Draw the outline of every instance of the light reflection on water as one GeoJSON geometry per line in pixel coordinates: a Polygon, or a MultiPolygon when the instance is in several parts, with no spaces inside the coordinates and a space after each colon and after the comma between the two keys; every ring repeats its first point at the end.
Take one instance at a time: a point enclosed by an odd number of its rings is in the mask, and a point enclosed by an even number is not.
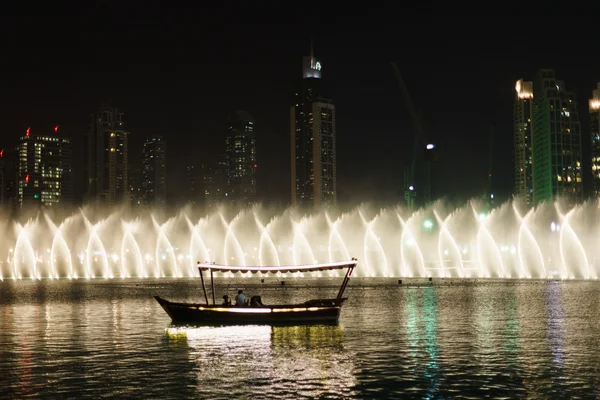
{"type": "Polygon", "coordinates": [[[247,395],[249,390],[261,392],[263,397],[300,397],[313,398],[325,395],[351,397],[355,383],[353,359],[343,349],[343,327],[324,325],[322,326],[274,326],[186,327],[172,326],[165,331],[169,341],[189,348],[190,358],[196,366],[196,376],[199,384],[196,389],[199,397],[231,396],[238,397],[247,395]],[[215,385],[208,384],[216,380],[215,385]]]}
{"type": "MultiPolygon", "coordinates": [[[[48,397],[205,398],[327,398],[554,397],[598,397],[600,393],[600,355],[600,282],[483,283],[412,288],[387,285],[368,286],[369,280],[355,280],[347,292],[349,298],[338,325],[203,327],[171,325],[167,316],[151,296],[156,294],[176,300],[193,300],[201,297],[197,281],[151,281],[133,282],[0,282],[0,398],[48,397]]],[[[263,301],[275,302],[316,297],[331,291],[328,287],[262,290],[263,301]]],[[[259,291],[248,287],[247,293],[259,291]]]]}

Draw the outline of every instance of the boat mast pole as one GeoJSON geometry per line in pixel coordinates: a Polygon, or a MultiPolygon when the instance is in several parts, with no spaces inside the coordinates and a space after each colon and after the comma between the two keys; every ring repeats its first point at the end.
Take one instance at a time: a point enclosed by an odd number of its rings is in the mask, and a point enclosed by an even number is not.
{"type": "MultiPolygon", "coordinates": [[[[200,278],[201,278],[202,286],[203,291],[206,303],[208,306],[208,299],[205,284],[203,276],[202,268],[199,268],[200,278]]],[[[211,271],[212,273],[212,270],[211,271]]]]}
{"type": "Polygon", "coordinates": [[[341,286],[337,296],[337,299],[340,299],[342,296],[348,282],[351,274],[354,267],[349,267],[347,271],[344,279],[341,286]]]}
{"type": "MultiPolygon", "coordinates": [[[[211,268],[210,272],[211,282],[211,287],[212,295],[213,305],[215,305],[215,293],[214,284],[213,275],[213,271],[211,268]]],[[[207,302],[208,304],[208,301],[207,302]]]]}

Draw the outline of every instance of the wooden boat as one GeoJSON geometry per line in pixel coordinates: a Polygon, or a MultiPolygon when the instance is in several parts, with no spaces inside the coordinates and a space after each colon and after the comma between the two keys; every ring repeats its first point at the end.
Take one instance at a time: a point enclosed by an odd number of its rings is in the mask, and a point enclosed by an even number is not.
{"type": "Polygon", "coordinates": [[[357,264],[357,260],[354,258],[350,261],[311,265],[255,267],[229,266],[206,263],[198,263],[205,303],[179,303],[166,300],[158,296],[153,296],[171,318],[173,322],[209,324],[242,324],[265,323],[308,323],[337,322],[339,317],[342,305],[347,298],[342,297],[353,270],[357,264]],[[346,269],[346,273],[336,297],[324,299],[314,299],[295,304],[262,305],[262,304],[245,306],[223,305],[215,304],[215,294],[213,272],[256,273],[289,273],[333,270],[346,269]],[[212,299],[212,305],[209,301],[203,274],[204,270],[210,273],[212,299]]]}

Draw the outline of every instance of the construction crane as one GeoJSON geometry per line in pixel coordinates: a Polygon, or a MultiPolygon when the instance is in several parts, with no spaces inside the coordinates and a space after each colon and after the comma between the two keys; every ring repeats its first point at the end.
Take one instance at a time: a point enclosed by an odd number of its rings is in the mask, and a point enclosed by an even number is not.
{"type": "MultiPolygon", "coordinates": [[[[414,209],[414,205],[416,194],[415,179],[416,161],[420,153],[419,150],[424,151],[433,150],[434,146],[427,143],[427,137],[425,131],[422,126],[421,119],[415,109],[408,91],[396,64],[393,61],[391,64],[404,101],[411,115],[415,130],[414,131],[415,136],[414,138],[413,151],[411,163],[409,168],[404,170],[404,195],[408,205],[409,209],[414,209]]],[[[431,196],[430,167],[431,157],[425,157],[425,175],[423,191],[423,196],[425,204],[429,204],[431,196]]]]}

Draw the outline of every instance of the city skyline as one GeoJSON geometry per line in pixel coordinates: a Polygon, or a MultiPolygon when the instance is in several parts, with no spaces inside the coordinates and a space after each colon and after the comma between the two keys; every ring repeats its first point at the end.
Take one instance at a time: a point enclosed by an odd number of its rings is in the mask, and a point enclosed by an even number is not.
{"type": "MultiPolygon", "coordinates": [[[[177,195],[184,190],[184,156],[195,155],[202,161],[208,160],[221,143],[224,122],[233,109],[246,109],[259,121],[257,178],[261,194],[259,199],[289,203],[289,111],[299,59],[308,52],[310,40],[327,73],[328,88],[336,104],[338,140],[338,202],[372,201],[375,188],[378,201],[403,202],[402,171],[410,161],[414,127],[399,92],[389,62],[397,62],[413,100],[433,141],[440,144],[441,159],[432,170],[432,197],[446,196],[463,200],[483,193],[489,157],[488,132],[493,124],[496,128],[493,190],[500,201],[514,192],[513,164],[501,161],[512,157],[512,111],[515,81],[521,78],[530,79],[538,68],[552,67],[579,99],[582,128],[582,143],[588,143],[590,114],[581,109],[600,79],[600,75],[584,51],[566,60],[555,43],[547,43],[536,35],[523,48],[512,46],[517,34],[494,35],[493,28],[484,29],[477,38],[456,30],[441,38],[411,42],[404,37],[415,29],[424,30],[438,20],[424,11],[408,11],[413,21],[396,33],[384,24],[360,23],[360,18],[337,18],[335,26],[313,22],[290,26],[251,26],[229,24],[225,32],[216,25],[192,27],[190,19],[178,11],[164,11],[164,17],[150,10],[126,32],[114,15],[101,22],[97,16],[85,27],[67,20],[38,45],[20,36],[8,51],[10,63],[2,67],[12,79],[6,83],[3,117],[7,125],[0,136],[5,148],[12,148],[14,132],[22,132],[23,127],[57,122],[72,139],[74,148],[80,148],[89,112],[108,99],[126,114],[133,148],[139,148],[145,135],[164,134],[169,144],[169,192],[177,195]],[[109,49],[122,60],[118,65],[99,69],[96,64],[108,43],[112,43],[109,49]],[[472,63],[476,55],[485,68],[472,63]],[[52,38],[50,45],[42,51],[39,47],[52,38]],[[477,94],[483,97],[482,101],[471,101],[477,94]],[[65,39],[60,46],[52,45],[58,39],[65,39]],[[234,45],[243,34],[243,45],[234,45]],[[31,57],[32,63],[16,62],[31,57]],[[201,55],[190,50],[202,47],[201,55]],[[103,40],[105,34],[116,40],[103,40]],[[159,60],[150,54],[162,54],[159,60]]],[[[578,50],[589,39],[580,27],[563,38],[563,42],[576,41],[578,50]]],[[[54,21],[35,20],[27,25],[40,32],[54,21]]],[[[24,20],[15,17],[5,27],[15,26],[24,20]]],[[[385,10],[372,12],[384,19],[385,10]]]]}

